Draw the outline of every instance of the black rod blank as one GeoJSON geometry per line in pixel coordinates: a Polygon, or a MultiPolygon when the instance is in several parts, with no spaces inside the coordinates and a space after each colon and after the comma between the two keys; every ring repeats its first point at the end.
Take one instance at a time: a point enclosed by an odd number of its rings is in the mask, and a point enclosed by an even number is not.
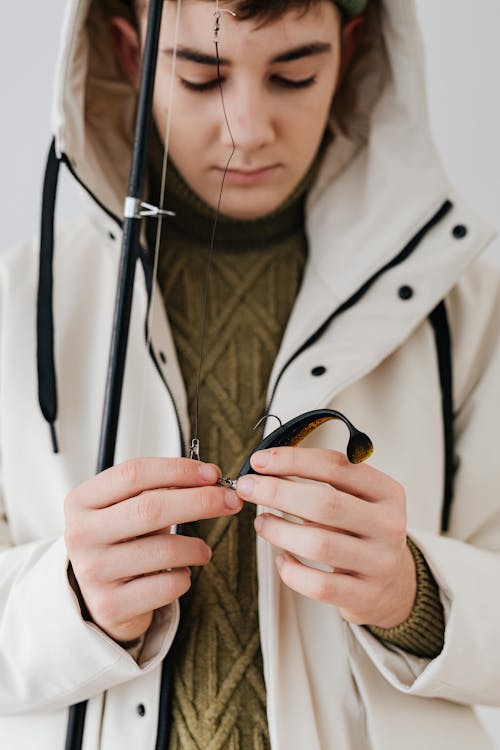
{"type": "MultiPolygon", "coordinates": [[[[98,473],[114,465],[114,460],[128,340],[133,294],[134,277],[140,237],[141,219],[138,215],[124,218],[122,245],[106,386],[97,465],[98,473]]],[[[141,201],[147,160],[147,150],[152,113],[152,105],[163,4],[163,0],[150,0],[149,7],[147,34],[145,43],[131,168],[129,184],[129,197],[141,201]]],[[[66,737],[65,750],[81,750],[87,702],[83,701],[70,707],[66,737]]]]}
{"type": "MultiPolygon", "coordinates": [[[[140,238],[141,218],[137,216],[124,218],[122,247],[111,342],[98,460],[97,472],[101,472],[113,465],[114,459],[126,357],[133,292],[134,278],[140,238]]],[[[148,26],[143,61],[142,75],[138,106],[132,163],[131,167],[128,198],[141,201],[147,160],[147,150],[152,113],[152,106],[163,1],[159,0],[152,0],[149,7],[148,26]]]]}

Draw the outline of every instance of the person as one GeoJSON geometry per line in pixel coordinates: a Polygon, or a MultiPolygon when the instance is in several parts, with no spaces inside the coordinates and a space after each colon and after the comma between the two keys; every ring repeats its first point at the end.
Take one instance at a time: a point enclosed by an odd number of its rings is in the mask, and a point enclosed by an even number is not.
{"type": "Polygon", "coordinates": [[[158,219],[146,219],[137,269],[115,466],[95,475],[123,215],[148,2],[73,0],[68,6],[55,98],[53,159],[66,163],[86,194],[81,219],[51,240],[54,173],[46,172],[40,269],[35,241],[2,256],[1,443],[3,488],[1,538],[0,738],[9,750],[64,747],[69,706],[87,700],[84,748],[156,748],[162,661],[172,657],[172,724],[168,748],[355,750],[492,748],[472,704],[500,704],[497,590],[500,530],[496,425],[500,419],[498,326],[500,307],[499,275],[477,258],[493,234],[454,193],[437,157],[426,118],[422,54],[413,3],[394,0],[228,0],[223,9],[210,0],[165,4],[159,52],[146,198],[160,205],[163,149],[169,147],[164,207],[174,212],[158,231],[158,219]],[[254,475],[239,479],[235,492],[217,484],[223,472],[234,476],[260,440],[252,428],[261,415],[274,414],[284,421],[315,408],[338,408],[373,439],[376,453],[368,464],[351,465],[345,457],[345,436],[331,421],[298,445],[253,454],[254,475]],[[203,305],[208,247],[217,213],[207,304],[203,305]],[[186,458],[197,417],[202,461],[186,458]],[[197,369],[204,314],[206,334],[201,380],[197,369]],[[220,19],[218,51],[214,49],[214,10],[220,19]],[[158,282],[152,277],[159,245],[158,282]]]}

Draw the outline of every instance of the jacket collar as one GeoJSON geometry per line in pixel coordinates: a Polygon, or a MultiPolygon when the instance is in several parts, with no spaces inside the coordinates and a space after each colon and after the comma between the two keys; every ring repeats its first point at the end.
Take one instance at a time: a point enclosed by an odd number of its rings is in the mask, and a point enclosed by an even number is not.
{"type": "Polygon", "coordinates": [[[358,263],[355,256],[348,265],[343,246],[339,252],[339,269],[336,273],[337,247],[334,235],[330,237],[331,249],[328,253],[328,233],[321,237],[323,252],[313,245],[315,233],[311,239],[311,258],[272,373],[268,397],[282,419],[287,419],[301,411],[326,405],[340,391],[375,368],[407,339],[447,294],[467,267],[477,256],[491,239],[494,232],[451,192],[451,199],[446,201],[440,195],[431,210],[407,226],[405,238],[397,243],[390,229],[377,251],[378,263],[366,264],[363,257],[358,263]],[[310,375],[315,367],[325,368],[325,375],[319,378],[310,375]],[[394,265],[390,262],[402,254],[403,260],[394,265]],[[295,394],[292,403],[288,397],[291,392],[295,394]]]}

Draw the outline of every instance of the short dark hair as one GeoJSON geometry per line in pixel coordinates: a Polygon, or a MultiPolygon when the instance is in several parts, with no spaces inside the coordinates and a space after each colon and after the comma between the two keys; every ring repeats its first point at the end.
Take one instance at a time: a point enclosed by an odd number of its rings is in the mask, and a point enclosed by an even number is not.
{"type": "Polygon", "coordinates": [[[246,20],[253,18],[260,20],[263,22],[271,21],[291,11],[297,10],[305,13],[321,0],[233,0],[230,3],[241,20],[246,20]]]}
{"type": "MultiPolygon", "coordinates": [[[[227,0],[226,4],[234,10],[240,20],[246,20],[254,18],[264,23],[272,21],[290,11],[296,10],[305,13],[312,7],[317,4],[321,0],[227,0]]],[[[135,17],[140,6],[144,4],[144,0],[125,0],[125,2],[133,12],[135,17]]],[[[344,19],[344,12],[336,5],[335,0],[330,0],[338,9],[343,21],[344,19]]]]}

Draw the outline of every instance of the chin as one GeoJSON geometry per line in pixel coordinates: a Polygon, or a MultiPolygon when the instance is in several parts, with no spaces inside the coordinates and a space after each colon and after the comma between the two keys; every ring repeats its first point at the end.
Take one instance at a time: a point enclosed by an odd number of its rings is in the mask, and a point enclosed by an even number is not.
{"type": "Polygon", "coordinates": [[[272,213],[284,202],[285,198],[278,200],[268,200],[254,201],[246,200],[241,193],[236,200],[224,202],[224,195],[221,206],[221,213],[226,216],[238,220],[251,221],[263,218],[272,213]]]}

